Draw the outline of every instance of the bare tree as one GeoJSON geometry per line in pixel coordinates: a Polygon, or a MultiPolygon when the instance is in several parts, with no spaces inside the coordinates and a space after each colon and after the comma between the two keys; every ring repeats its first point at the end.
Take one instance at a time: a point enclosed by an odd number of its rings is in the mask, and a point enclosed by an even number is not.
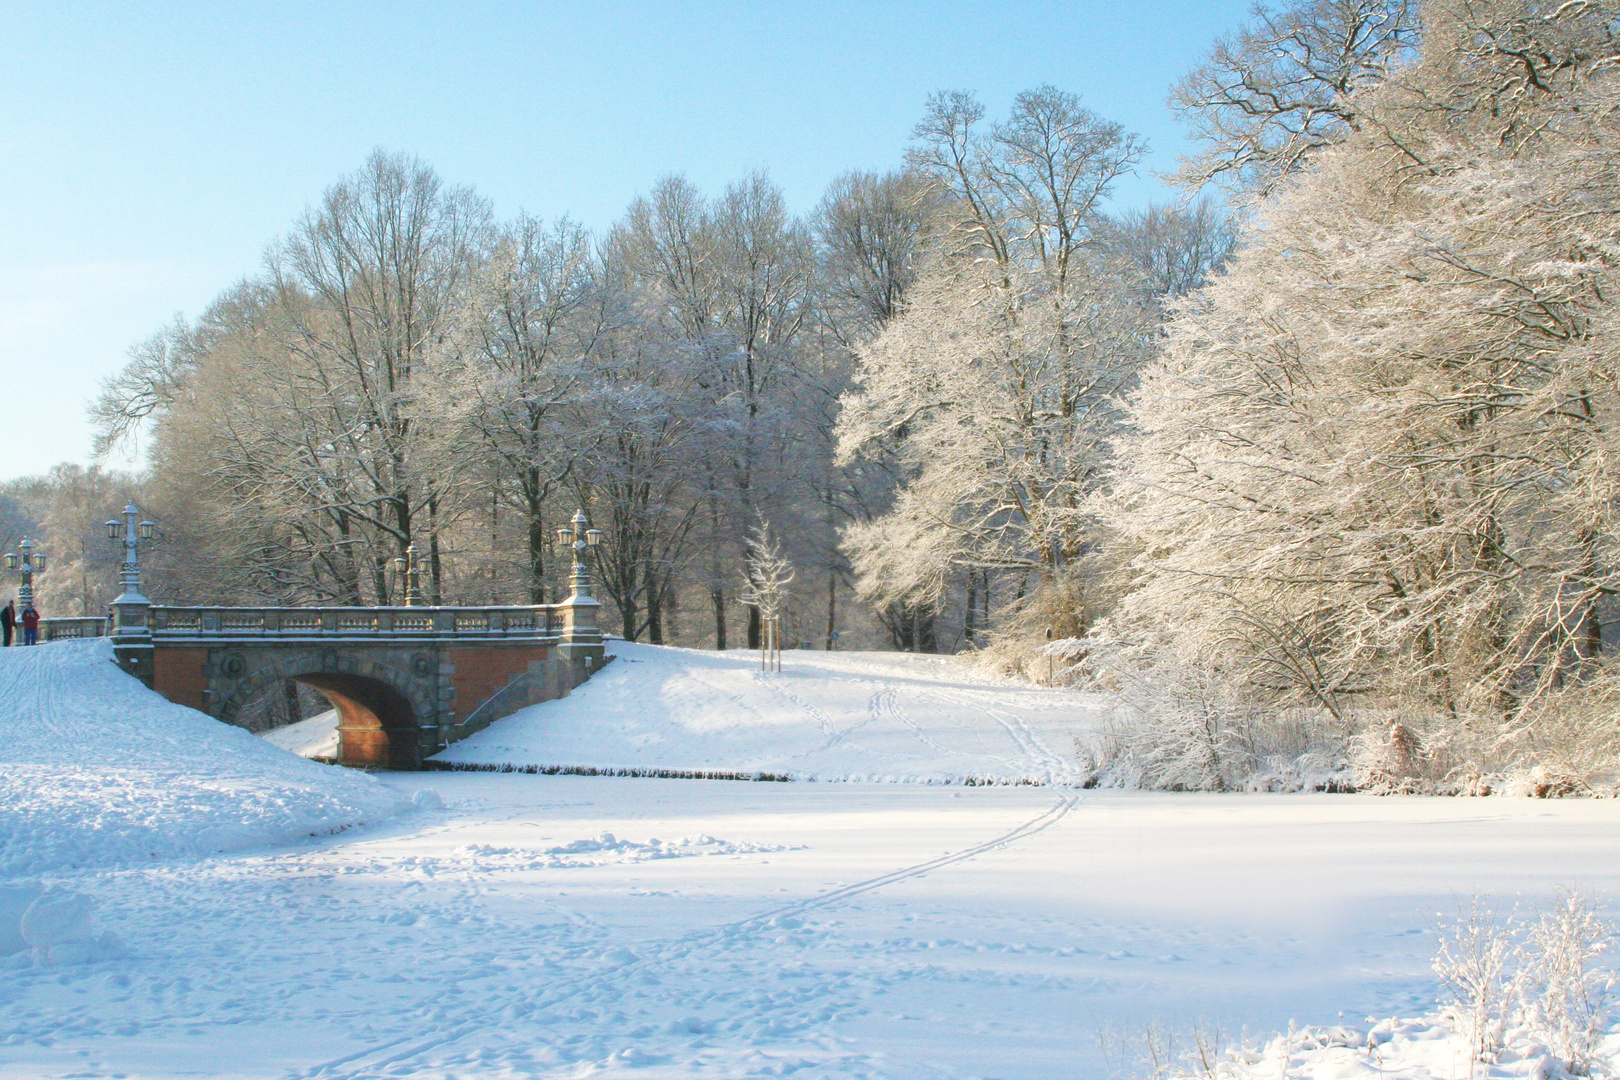
{"type": "Polygon", "coordinates": [[[1235,251],[1239,236],[1236,223],[1225,211],[1207,199],[1200,199],[1187,206],[1153,205],[1124,213],[1117,221],[1117,232],[1108,239],[1108,245],[1134,269],[1142,286],[1150,296],[1166,300],[1175,300],[1204,285],[1211,275],[1225,267],[1235,251]]]}
{"type": "Polygon", "coordinates": [[[458,323],[437,370],[425,374],[428,409],[443,420],[439,431],[458,476],[474,473],[492,476],[496,495],[518,512],[526,537],[527,590],[531,603],[545,602],[546,514],[551,497],[567,475],[579,448],[577,417],[573,414],[588,356],[620,315],[619,295],[606,288],[586,230],[566,219],[549,225],[522,215],[499,231],[489,258],[473,273],[457,314],[458,323]]]}
{"type": "Polygon", "coordinates": [[[916,171],[883,174],[853,171],[834,179],[811,221],[818,244],[826,318],[839,341],[852,347],[865,341],[899,313],[905,293],[916,277],[939,206],[931,185],[916,171]]]}
{"type": "MultiPolygon", "coordinates": [[[[446,188],[431,168],[414,158],[378,150],[357,173],[334,184],[269,259],[270,281],[278,301],[282,347],[315,370],[326,387],[341,387],[353,404],[355,423],[333,447],[347,459],[342,467],[365,486],[367,497],[350,511],[403,552],[414,540],[418,513],[426,510],[432,600],[438,602],[442,579],[437,521],[439,491],[432,477],[414,469],[417,377],[449,327],[460,292],[489,225],[489,205],[468,188],[446,188]]],[[[387,592],[386,557],[377,551],[371,561],[379,592],[387,592]]]]}

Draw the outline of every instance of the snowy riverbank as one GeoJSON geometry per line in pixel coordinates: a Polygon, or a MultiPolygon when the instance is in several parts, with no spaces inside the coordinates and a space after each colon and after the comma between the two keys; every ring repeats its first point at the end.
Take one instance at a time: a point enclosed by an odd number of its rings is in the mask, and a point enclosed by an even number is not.
{"type": "Polygon", "coordinates": [[[615,769],[764,773],[800,779],[935,783],[976,781],[1078,784],[1086,777],[1074,755],[1075,737],[1095,726],[1104,706],[1099,699],[1067,690],[1054,690],[977,673],[955,658],[914,654],[788,651],[780,674],[762,675],[756,654],[656,647],[616,641],[608,645],[616,659],[566,699],[531,706],[445,750],[435,760],[455,766],[563,766],[615,769]]]}
{"type": "Polygon", "coordinates": [[[410,805],[398,792],[366,775],[302,760],[247,733],[165,700],[113,666],[110,642],[90,640],[0,651],[0,877],[81,867],[132,863],[278,843],[384,819],[410,805]]]}

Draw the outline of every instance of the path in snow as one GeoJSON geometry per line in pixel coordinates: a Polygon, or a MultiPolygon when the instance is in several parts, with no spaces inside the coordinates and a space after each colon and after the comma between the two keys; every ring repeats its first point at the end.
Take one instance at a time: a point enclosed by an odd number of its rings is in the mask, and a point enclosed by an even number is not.
{"type": "Polygon", "coordinates": [[[762,674],[756,654],[740,650],[723,653],[612,642],[615,661],[565,699],[529,707],[450,747],[437,760],[460,764],[739,771],[785,774],[804,779],[859,779],[933,782],[990,779],[1066,784],[1083,779],[1073,755],[1076,735],[1095,726],[1103,705],[1094,697],[981,675],[953,658],[895,653],[786,652],[780,674],[762,674]]]}
{"type": "MultiPolygon", "coordinates": [[[[68,967],[0,967],[0,1077],[110,1076],[399,1077],[743,1076],[1056,1078],[1105,1076],[1091,1031],[1098,1020],[1218,1016],[1232,1033],[1415,1011],[1432,1000],[1430,918],[1473,890],[1540,900],[1560,881],[1620,889],[1620,802],[1171,795],[1013,787],[741,783],[465,773],[433,776],[447,807],[275,851],[46,875],[46,883],[94,897],[100,923],[125,941],[127,958],[68,967]]],[[[407,793],[424,778],[396,773],[384,779],[407,793]]]]}

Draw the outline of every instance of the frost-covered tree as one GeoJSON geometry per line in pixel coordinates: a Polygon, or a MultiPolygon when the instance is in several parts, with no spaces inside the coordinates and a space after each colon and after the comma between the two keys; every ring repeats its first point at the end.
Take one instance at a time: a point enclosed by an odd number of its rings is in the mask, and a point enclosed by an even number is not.
{"type": "Polygon", "coordinates": [[[740,597],[741,602],[758,611],[764,632],[761,648],[761,667],[780,671],[781,624],[789,599],[789,587],[795,575],[792,564],[786,557],[777,538],[773,536],[768,523],[761,521],[750,533],[745,586],[740,597]]]}
{"type": "MultiPolygon", "coordinates": [[[[610,239],[613,257],[644,301],[642,309],[668,339],[705,358],[711,418],[700,477],[704,490],[708,583],[716,644],[727,644],[728,589],[744,559],[743,541],[750,523],[761,512],[775,512],[796,493],[795,474],[807,458],[797,425],[815,405],[822,383],[807,376],[806,329],[814,320],[816,280],[813,240],[806,226],[789,214],[780,189],[761,173],[730,185],[719,198],[707,199],[682,177],[665,178],[648,197],[636,200],[610,239]]],[[[750,608],[748,644],[759,644],[758,615],[750,608]]]]}
{"type": "Polygon", "coordinates": [[[1613,7],[1502,1],[1427,6],[1421,59],[1362,93],[1355,106],[1365,123],[1264,204],[1231,271],[1185,302],[1170,326],[1167,346],[1134,393],[1110,522],[1141,550],[1137,581],[1112,622],[1113,634],[1213,665],[1252,693],[1309,700],[1340,715],[1356,701],[1409,701],[1448,723],[1474,724],[1490,745],[1546,690],[1598,673],[1612,597],[1620,587],[1617,503],[1616,278],[1620,213],[1613,7]]]}
{"type": "Polygon", "coordinates": [[[1142,153],[1136,138],[1085,110],[1075,96],[1045,87],[1019,95],[1007,122],[984,126],[982,107],[965,93],[937,93],[916,130],[912,166],[937,186],[947,224],[933,260],[911,288],[904,311],[861,351],[856,390],[845,397],[840,423],[840,455],[851,463],[874,445],[898,456],[905,481],[888,513],[845,531],[864,594],[879,602],[938,603],[952,574],[964,570],[1015,573],[1032,588],[1057,576],[1083,553],[1090,538],[1082,503],[1103,464],[1118,415],[1115,396],[1129,383],[1151,337],[1150,309],[1138,300],[1125,265],[1099,242],[1101,198],[1142,153]]]}

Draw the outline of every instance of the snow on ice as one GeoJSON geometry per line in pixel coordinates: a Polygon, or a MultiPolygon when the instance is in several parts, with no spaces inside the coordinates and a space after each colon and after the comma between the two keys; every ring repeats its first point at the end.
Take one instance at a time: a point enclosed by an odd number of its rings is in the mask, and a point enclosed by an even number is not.
{"type": "MultiPolygon", "coordinates": [[[[154,710],[141,725],[87,713],[66,743],[34,738],[28,753],[6,748],[5,854],[30,822],[73,828],[91,809],[60,810],[93,786],[17,805],[11,762],[47,760],[55,772],[97,774],[115,810],[132,784],[170,817],[145,819],[160,859],[94,847],[95,829],[51,850],[100,852],[0,878],[0,913],[56,896],[68,964],[24,942],[0,968],[0,1077],[681,1077],[1104,1078],[1116,1067],[1097,1033],[1217,1021],[1232,1041],[1255,1040],[1233,1077],[1467,1077],[1449,1032],[1415,1020],[1385,1021],[1370,1043],[1364,1017],[1420,1017],[1436,1000],[1431,919],[1474,891],[1533,905],[1567,882],[1612,896],[1620,886],[1620,802],[1589,800],[1379,798],[1335,795],[1187,795],[1012,785],[765,783],[463,772],[367,778],[314,764],[145,697],[119,675],[97,687],[104,655],[55,645],[10,656],[7,730],[25,698],[39,714],[59,717],[101,699],[154,710]],[[235,791],[237,820],[253,822],[269,778],[306,785],[316,808],[344,798],[415,810],[320,837],[265,827],[256,846],[216,854],[193,842],[199,820],[216,820],[235,791]],[[173,741],[149,743],[143,767],[189,778],[172,797],[119,758],[141,746],[128,729],[183,723],[208,749],[195,755],[173,741]],[[357,786],[354,794],[322,786],[332,776],[357,786]]],[[[1060,777],[1065,735],[1094,715],[1086,698],[974,680],[946,661],[880,656],[791,657],[779,693],[747,670],[748,658],[638,648],[568,699],[498,723],[480,737],[482,762],[796,770],[819,777],[1060,777]]],[[[1508,1055],[1489,1074],[1529,1078],[1546,1064],[1508,1055]]]]}

